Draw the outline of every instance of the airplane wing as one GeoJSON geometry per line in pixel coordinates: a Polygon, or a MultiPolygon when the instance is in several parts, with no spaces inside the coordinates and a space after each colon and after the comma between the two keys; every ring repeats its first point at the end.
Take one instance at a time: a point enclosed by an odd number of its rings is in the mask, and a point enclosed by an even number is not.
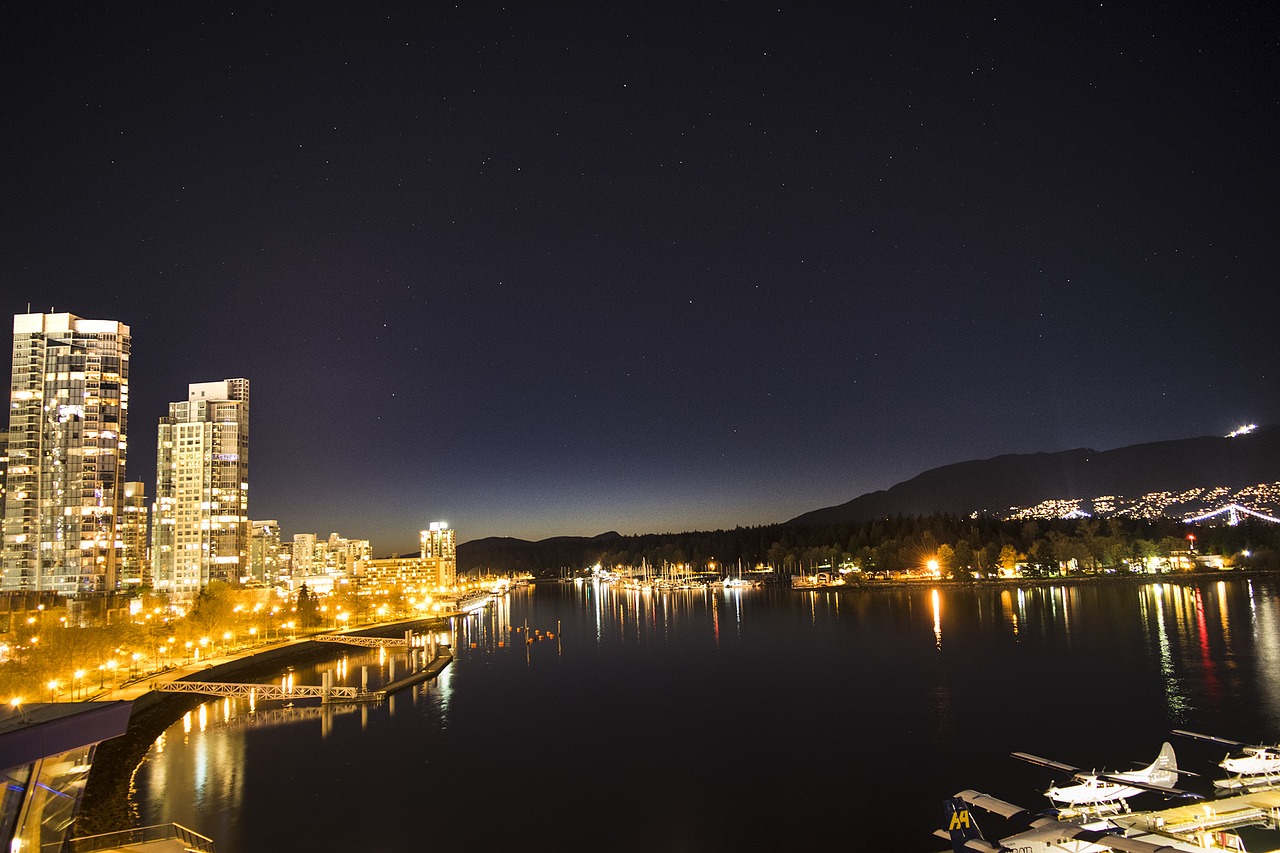
{"type": "Polygon", "coordinates": [[[1171,731],[1174,734],[1204,741],[1216,743],[1232,747],[1241,748],[1254,745],[1237,741],[1185,730],[1176,729],[1171,731]]]}
{"type": "Polygon", "coordinates": [[[1033,764],[1058,770],[1067,773],[1073,774],[1078,772],[1082,772],[1081,768],[1023,752],[1012,752],[1011,756],[1033,764]]]}
{"type": "Polygon", "coordinates": [[[1055,825],[1059,822],[1051,817],[1040,816],[1022,807],[987,794],[972,789],[958,792],[955,796],[976,807],[1008,819],[1030,819],[1030,826],[1055,825]]]}

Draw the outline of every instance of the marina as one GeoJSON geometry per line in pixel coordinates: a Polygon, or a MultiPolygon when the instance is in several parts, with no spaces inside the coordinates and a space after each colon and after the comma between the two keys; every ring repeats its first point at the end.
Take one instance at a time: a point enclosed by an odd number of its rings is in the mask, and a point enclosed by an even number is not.
{"type": "MultiPolygon", "coordinates": [[[[1168,739],[1177,749],[1178,766],[1202,774],[1177,783],[1209,796],[1226,746],[1168,735],[1175,728],[1264,742],[1280,730],[1280,701],[1269,687],[1280,672],[1280,608],[1271,582],[1213,579],[1200,585],[1140,584],[983,589],[911,587],[865,592],[700,589],[647,594],[594,583],[543,583],[496,597],[490,607],[460,621],[450,647],[455,658],[438,676],[385,699],[248,726],[246,700],[218,699],[170,729],[138,770],[136,806],[143,823],[178,823],[217,840],[220,849],[273,849],[273,845],[408,849],[420,840],[395,822],[281,821],[281,816],[419,808],[424,791],[442,790],[452,805],[432,819],[434,844],[563,850],[566,838],[606,838],[614,850],[848,849],[854,832],[862,849],[939,851],[939,804],[959,790],[985,791],[1034,811],[1050,805],[1043,792],[1066,777],[1006,756],[1017,750],[1070,761],[1082,768],[1145,768],[1168,739]],[[659,820],[637,820],[618,836],[620,802],[697,804],[659,820]],[[376,786],[315,786],[337,766],[345,778],[378,780],[376,786]],[[746,801],[762,803],[758,819],[722,820],[746,801]],[[476,821],[472,815],[498,802],[508,818],[501,822],[476,821]],[[842,821],[795,820],[812,813],[849,815],[842,821]],[[822,731],[822,738],[797,741],[796,732],[822,731]],[[529,643],[539,630],[555,639],[529,643]],[[528,786],[521,779],[556,779],[528,786]],[[577,777],[605,780],[580,786],[577,777]]],[[[324,669],[337,672],[336,685],[359,686],[361,667],[368,666],[375,687],[392,681],[380,649],[334,646],[334,660],[296,667],[297,683],[319,684],[324,669]]],[[[1134,814],[1172,804],[1145,791],[1129,801],[1134,814]]],[[[1271,849],[1255,842],[1243,829],[1250,853],[1271,849]]]]}
{"type": "Polygon", "coordinates": [[[1040,850],[1064,853],[1158,853],[1176,851],[1226,850],[1241,853],[1280,850],[1280,793],[1275,786],[1275,746],[1248,743],[1176,728],[1172,734],[1191,740],[1231,746],[1239,751],[1217,763],[1230,776],[1213,780],[1213,793],[1199,793],[1179,786],[1179,775],[1200,781],[1203,775],[1179,766],[1173,746],[1167,741],[1153,763],[1139,770],[1116,773],[1081,768],[1021,752],[1012,752],[1012,757],[1068,775],[1075,784],[1050,786],[1045,792],[1053,807],[1042,812],[969,788],[944,801],[945,826],[934,834],[952,842],[953,853],[1040,850]],[[984,838],[969,810],[974,807],[1008,819],[1015,831],[995,841],[984,838]],[[1142,810],[1133,810],[1129,802],[1147,791],[1164,799],[1164,805],[1142,810]],[[1254,844],[1248,846],[1242,832],[1253,831],[1254,844]]]}

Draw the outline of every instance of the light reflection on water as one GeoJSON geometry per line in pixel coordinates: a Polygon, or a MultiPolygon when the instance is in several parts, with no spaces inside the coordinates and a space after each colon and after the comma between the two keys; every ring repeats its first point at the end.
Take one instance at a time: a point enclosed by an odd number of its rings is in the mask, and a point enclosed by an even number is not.
{"type": "MultiPolygon", "coordinates": [[[[213,836],[221,849],[415,849],[422,839],[405,820],[281,824],[281,814],[420,814],[429,792],[441,792],[449,806],[432,812],[432,844],[565,850],[569,839],[608,839],[610,850],[848,848],[848,820],[797,823],[796,814],[842,815],[855,822],[866,849],[928,849],[940,797],[973,786],[1033,807],[1050,780],[1041,768],[1017,766],[1006,754],[1019,749],[1082,765],[1119,765],[1157,750],[1175,726],[1257,741],[1280,738],[1280,618],[1273,584],[1212,579],[1194,588],[1169,583],[967,589],[925,587],[866,592],[763,590],[624,591],[597,585],[551,585],[511,594],[487,612],[459,621],[450,634],[457,658],[437,680],[377,706],[283,709],[219,699],[168,730],[138,773],[139,807],[145,823],[176,821],[213,836]],[[628,837],[618,841],[616,815],[629,814],[628,837]],[[750,820],[724,821],[748,805],[750,820]]],[[[333,670],[336,684],[359,686],[366,666],[376,686],[389,676],[385,652],[360,652],[293,673],[298,683],[319,684],[322,670],[333,670]]],[[[1182,765],[1211,777],[1215,768],[1194,745],[1176,744],[1182,765]]]]}

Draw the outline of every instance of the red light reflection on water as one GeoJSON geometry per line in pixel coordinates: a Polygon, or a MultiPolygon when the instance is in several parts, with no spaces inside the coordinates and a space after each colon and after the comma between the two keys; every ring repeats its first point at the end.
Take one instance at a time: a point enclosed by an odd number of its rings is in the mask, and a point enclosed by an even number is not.
{"type": "Polygon", "coordinates": [[[1197,629],[1199,636],[1199,643],[1204,673],[1204,683],[1206,694],[1216,703],[1219,699],[1219,684],[1209,645],[1208,632],[1204,609],[1204,604],[1201,590],[1197,588],[1194,592],[1197,629]]]}

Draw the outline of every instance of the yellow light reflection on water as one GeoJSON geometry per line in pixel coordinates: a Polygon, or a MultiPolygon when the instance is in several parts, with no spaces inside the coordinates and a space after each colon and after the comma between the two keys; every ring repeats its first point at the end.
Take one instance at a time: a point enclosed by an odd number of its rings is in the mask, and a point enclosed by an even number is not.
{"type": "MultiPolygon", "coordinates": [[[[1000,594],[1001,604],[1005,619],[1012,627],[1015,638],[1018,637],[1020,625],[1018,613],[1013,606],[1013,594],[1008,590],[1002,590],[1000,594]]],[[[1022,605],[1022,590],[1018,589],[1019,604],[1022,605]]]]}
{"type": "Polygon", "coordinates": [[[941,645],[941,626],[940,615],[941,607],[939,590],[935,588],[931,592],[934,618],[934,623],[935,645],[940,651],[941,645]]]}

